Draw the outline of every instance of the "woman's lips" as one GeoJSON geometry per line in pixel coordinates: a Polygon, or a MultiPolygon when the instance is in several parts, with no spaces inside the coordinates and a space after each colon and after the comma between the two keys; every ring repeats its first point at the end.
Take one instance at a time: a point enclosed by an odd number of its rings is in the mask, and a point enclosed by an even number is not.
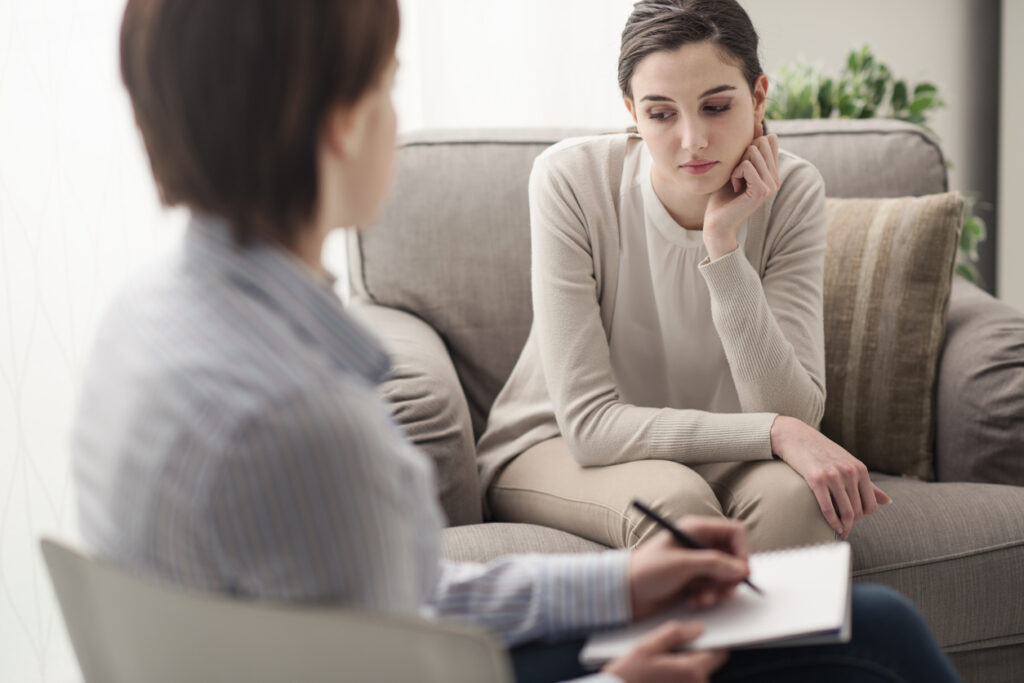
{"type": "Polygon", "coordinates": [[[711,170],[719,162],[715,161],[708,161],[704,162],[689,162],[680,166],[682,170],[690,174],[697,175],[703,174],[711,170]]]}

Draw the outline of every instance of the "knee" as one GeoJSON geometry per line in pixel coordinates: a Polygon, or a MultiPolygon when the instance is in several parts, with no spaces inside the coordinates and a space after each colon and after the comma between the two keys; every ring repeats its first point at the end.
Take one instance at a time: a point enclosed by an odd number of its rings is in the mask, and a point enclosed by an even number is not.
{"type": "Polygon", "coordinates": [[[852,596],[854,623],[861,622],[866,625],[871,624],[870,630],[877,632],[882,628],[897,633],[906,631],[927,630],[922,618],[911,601],[893,588],[879,584],[866,583],[854,585],[852,596]]]}
{"type": "Polygon", "coordinates": [[[902,644],[910,648],[919,648],[925,643],[932,643],[934,639],[922,617],[911,601],[897,591],[887,586],[876,584],[859,584],[853,587],[852,599],[853,631],[857,640],[863,643],[867,638],[871,641],[891,645],[902,644]]]}
{"type": "MultiPolygon", "coordinates": [[[[673,521],[685,515],[723,516],[722,508],[712,489],[702,477],[687,466],[671,461],[652,461],[650,470],[644,478],[636,483],[634,497],[650,505],[664,517],[673,521]]],[[[630,505],[622,512],[627,521],[626,540],[629,547],[635,546],[657,532],[659,527],[630,505]]]]}
{"type": "Polygon", "coordinates": [[[747,509],[730,510],[731,515],[743,519],[747,524],[753,548],[757,551],[761,551],[793,546],[834,541],[838,537],[824,517],[816,498],[803,478],[784,462],[766,463],[773,471],[760,482],[757,495],[742,501],[735,501],[740,508],[747,505],[747,509]]]}

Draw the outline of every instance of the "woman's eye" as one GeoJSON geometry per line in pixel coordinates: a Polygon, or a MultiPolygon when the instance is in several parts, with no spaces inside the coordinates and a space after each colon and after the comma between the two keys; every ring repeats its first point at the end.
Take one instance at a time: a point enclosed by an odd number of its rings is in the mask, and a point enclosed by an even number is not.
{"type": "Polygon", "coordinates": [[[704,107],[705,111],[712,114],[719,114],[729,110],[731,105],[708,105],[704,107]]]}
{"type": "Polygon", "coordinates": [[[672,116],[672,112],[651,112],[648,117],[653,120],[664,121],[672,116]]]}

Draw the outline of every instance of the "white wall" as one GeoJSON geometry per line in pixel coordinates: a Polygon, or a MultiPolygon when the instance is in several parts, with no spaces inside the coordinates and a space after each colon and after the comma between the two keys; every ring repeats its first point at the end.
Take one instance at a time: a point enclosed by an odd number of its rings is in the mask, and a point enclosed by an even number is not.
{"type": "MultiPolygon", "coordinates": [[[[75,531],[67,452],[67,432],[83,362],[100,312],[125,274],[179,239],[184,216],[160,209],[117,72],[116,37],[123,0],[0,0],[0,681],[74,681],[77,674],[36,545],[39,534],[50,531],[73,539],[75,531]]],[[[558,126],[619,127],[628,125],[614,78],[619,36],[631,0],[403,0],[403,33],[398,52],[403,63],[396,94],[403,129],[452,126],[558,126]]],[[[978,41],[968,0],[865,0],[856,4],[806,0],[745,1],[763,37],[767,67],[801,54],[836,65],[852,44],[869,41],[900,75],[937,81],[951,105],[934,123],[956,165],[953,187],[974,187],[975,132],[984,124],[973,79],[978,41]],[[913,33],[926,12],[930,17],[928,35],[913,33]]],[[[1006,262],[1024,254],[1019,232],[1006,262]]],[[[328,258],[337,266],[342,258],[335,242],[328,258]]],[[[1021,114],[1019,93],[1007,116],[1021,114]]],[[[1019,169],[1013,187],[1024,186],[1019,169]]]]}
{"type": "Polygon", "coordinates": [[[40,532],[74,536],[73,511],[66,451],[66,432],[85,353],[99,312],[125,271],[175,236],[181,216],[160,214],[116,71],[116,37],[119,0],[60,1],[4,0],[0,2],[0,681],[72,681],[77,674],[36,545],[40,532]]]}

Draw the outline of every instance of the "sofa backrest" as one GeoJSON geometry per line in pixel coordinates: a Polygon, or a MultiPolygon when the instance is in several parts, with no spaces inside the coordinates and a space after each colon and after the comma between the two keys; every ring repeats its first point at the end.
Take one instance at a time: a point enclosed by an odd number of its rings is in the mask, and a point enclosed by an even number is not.
{"type": "MultiPolygon", "coordinates": [[[[526,339],[532,319],[529,277],[530,258],[527,182],[534,158],[548,146],[569,136],[595,134],[593,130],[520,129],[427,131],[406,136],[401,140],[392,194],[377,224],[349,234],[349,274],[352,296],[415,314],[436,330],[447,345],[469,404],[475,436],[480,437],[493,399],[508,377],[526,339]]],[[[769,122],[770,132],[780,135],[780,146],[812,162],[824,176],[828,197],[878,197],[933,194],[947,190],[946,164],[936,138],[923,128],[892,120],[807,120],[769,122]]]]}

